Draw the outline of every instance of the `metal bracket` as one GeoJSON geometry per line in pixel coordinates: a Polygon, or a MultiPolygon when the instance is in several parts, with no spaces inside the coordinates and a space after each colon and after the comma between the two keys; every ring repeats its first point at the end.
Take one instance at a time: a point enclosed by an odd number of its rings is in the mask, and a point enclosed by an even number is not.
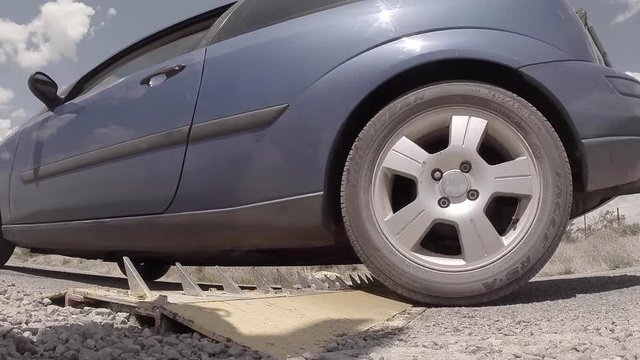
{"type": "Polygon", "coordinates": [[[339,289],[349,289],[349,286],[340,276],[336,275],[334,282],[338,285],[339,289]]]}
{"type": "Polygon", "coordinates": [[[289,279],[288,279],[281,273],[279,269],[276,269],[277,274],[280,282],[281,287],[283,292],[291,292],[296,290],[294,286],[289,279]]]}
{"type": "Polygon", "coordinates": [[[326,290],[328,289],[328,285],[322,282],[313,275],[310,276],[312,285],[314,286],[316,290],[326,290]]]}
{"type": "Polygon", "coordinates": [[[204,297],[206,296],[202,290],[187,274],[180,263],[177,261],[175,265],[179,275],[181,284],[183,288],[184,293],[191,296],[204,297]]]}
{"type": "Polygon", "coordinates": [[[357,276],[356,274],[355,278],[353,274],[349,274],[349,278],[351,283],[351,287],[356,288],[361,286],[360,282],[357,278],[357,276]]]}
{"type": "Polygon", "coordinates": [[[143,299],[151,299],[153,295],[148,287],[135,267],[131,261],[128,256],[124,256],[123,261],[129,286],[129,291],[132,296],[143,299]]]}
{"type": "Polygon", "coordinates": [[[325,284],[327,285],[329,289],[334,290],[339,290],[340,288],[337,283],[328,276],[329,275],[324,275],[327,281],[325,284]]]}
{"type": "Polygon", "coordinates": [[[312,285],[308,278],[299,271],[297,271],[297,274],[298,280],[300,283],[301,288],[306,289],[312,289],[312,285]]]}
{"type": "Polygon", "coordinates": [[[216,266],[215,269],[223,287],[224,291],[231,294],[245,296],[243,292],[236,283],[231,280],[222,270],[219,266],[216,266]]]}
{"type": "Polygon", "coordinates": [[[358,274],[359,282],[360,286],[361,286],[365,287],[369,285],[369,283],[368,279],[365,275],[361,274],[358,274]]]}
{"type": "Polygon", "coordinates": [[[252,271],[254,275],[257,290],[260,291],[265,294],[273,294],[274,290],[268,285],[265,279],[261,273],[254,267],[251,267],[252,271]]]}

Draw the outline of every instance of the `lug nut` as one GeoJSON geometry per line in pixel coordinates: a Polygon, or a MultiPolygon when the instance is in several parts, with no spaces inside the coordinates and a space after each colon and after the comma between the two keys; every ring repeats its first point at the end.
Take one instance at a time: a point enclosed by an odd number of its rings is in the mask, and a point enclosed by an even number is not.
{"type": "Polygon", "coordinates": [[[463,161],[460,166],[459,169],[464,173],[468,173],[471,171],[472,167],[471,163],[468,161],[463,161]]]}
{"type": "Polygon", "coordinates": [[[467,194],[467,198],[472,201],[474,201],[478,199],[479,197],[479,192],[476,190],[469,190],[467,194]]]}
{"type": "Polygon", "coordinates": [[[448,198],[444,197],[438,200],[438,205],[442,208],[446,208],[450,206],[450,200],[448,198]]]}
{"type": "Polygon", "coordinates": [[[443,174],[442,170],[438,169],[434,169],[431,174],[433,180],[435,181],[439,181],[442,179],[443,175],[443,174]]]}

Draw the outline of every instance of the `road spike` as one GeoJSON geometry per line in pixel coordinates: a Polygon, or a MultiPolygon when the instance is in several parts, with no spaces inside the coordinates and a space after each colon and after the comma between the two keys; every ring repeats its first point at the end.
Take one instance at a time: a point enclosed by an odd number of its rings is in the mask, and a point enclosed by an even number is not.
{"type": "Polygon", "coordinates": [[[253,272],[256,283],[257,290],[263,293],[268,294],[273,294],[274,290],[267,284],[267,282],[261,273],[254,267],[252,267],[252,272],[253,272]]]}
{"type": "Polygon", "coordinates": [[[312,288],[312,285],[308,278],[299,271],[297,271],[297,275],[301,288],[305,289],[309,289],[312,288]]]}
{"type": "Polygon", "coordinates": [[[357,274],[354,278],[354,276],[353,274],[349,274],[349,276],[351,283],[351,287],[356,288],[361,286],[360,282],[357,278],[357,274]]]}
{"type": "Polygon", "coordinates": [[[367,277],[362,274],[359,274],[357,275],[359,279],[360,286],[365,287],[369,285],[367,277]]]}
{"type": "Polygon", "coordinates": [[[313,275],[311,275],[311,282],[317,291],[318,290],[327,290],[328,288],[328,286],[313,275]]]}
{"type": "Polygon", "coordinates": [[[324,275],[327,281],[328,288],[332,290],[339,290],[340,288],[338,284],[327,275],[326,274],[324,275]]]}
{"type": "Polygon", "coordinates": [[[224,291],[231,294],[244,296],[245,294],[243,292],[236,283],[231,280],[222,270],[219,266],[216,266],[215,269],[223,287],[224,291]]]}
{"type": "Polygon", "coordinates": [[[289,279],[288,279],[281,273],[279,269],[276,269],[282,290],[285,292],[289,292],[294,291],[296,290],[294,286],[289,279]]]}
{"type": "Polygon", "coordinates": [[[179,262],[176,262],[175,265],[179,275],[181,284],[183,288],[183,291],[186,295],[200,297],[205,297],[206,295],[202,290],[187,274],[184,270],[182,266],[179,262]]]}
{"type": "Polygon", "coordinates": [[[349,285],[345,282],[343,278],[336,274],[335,281],[340,289],[348,289],[349,287],[349,285]]]}
{"type": "Polygon", "coordinates": [[[153,297],[152,293],[131,261],[128,256],[124,256],[123,261],[128,282],[129,286],[129,292],[132,296],[143,299],[149,299],[153,297]]]}
{"type": "Polygon", "coordinates": [[[366,277],[368,282],[370,285],[374,283],[375,282],[375,278],[373,276],[370,272],[366,272],[368,273],[365,273],[365,277],[366,277]]]}

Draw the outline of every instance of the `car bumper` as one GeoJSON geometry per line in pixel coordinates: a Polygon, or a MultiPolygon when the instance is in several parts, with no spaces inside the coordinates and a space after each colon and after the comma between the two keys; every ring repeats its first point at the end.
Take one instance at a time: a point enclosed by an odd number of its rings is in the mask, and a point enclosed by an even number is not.
{"type": "Polygon", "coordinates": [[[543,88],[562,106],[565,113],[572,121],[570,125],[577,140],[582,162],[584,191],[589,192],[611,188],[640,181],[640,81],[607,67],[587,62],[556,62],[525,67],[520,70],[543,88]]]}

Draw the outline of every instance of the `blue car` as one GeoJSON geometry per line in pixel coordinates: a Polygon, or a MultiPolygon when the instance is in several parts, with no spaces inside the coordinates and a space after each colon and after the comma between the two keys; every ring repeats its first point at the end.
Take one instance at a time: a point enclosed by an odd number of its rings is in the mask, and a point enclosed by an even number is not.
{"type": "Polygon", "coordinates": [[[157,32],[123,49],[61,92],[52,77],[38,71],[29,78],[29,88],[47,107],[0,144],[0,211],[2,219],[0,263],[5,264],[16,245],[36,252],[115,261],[129,255],[146,279],[160,278],[172,263],[231,266],[339,264],[361,262],[386,286],[409,299],[432,304],[465,305],[490,301],[511,292],[536,274],[554,253],[569,219],[584,213],[619,195],[640,192],[640,82],[611,68],[606,54],[584,12],[572,9],[565,0],[516,1],[512,0],[218,0],[214,9],[157,32]]]}

